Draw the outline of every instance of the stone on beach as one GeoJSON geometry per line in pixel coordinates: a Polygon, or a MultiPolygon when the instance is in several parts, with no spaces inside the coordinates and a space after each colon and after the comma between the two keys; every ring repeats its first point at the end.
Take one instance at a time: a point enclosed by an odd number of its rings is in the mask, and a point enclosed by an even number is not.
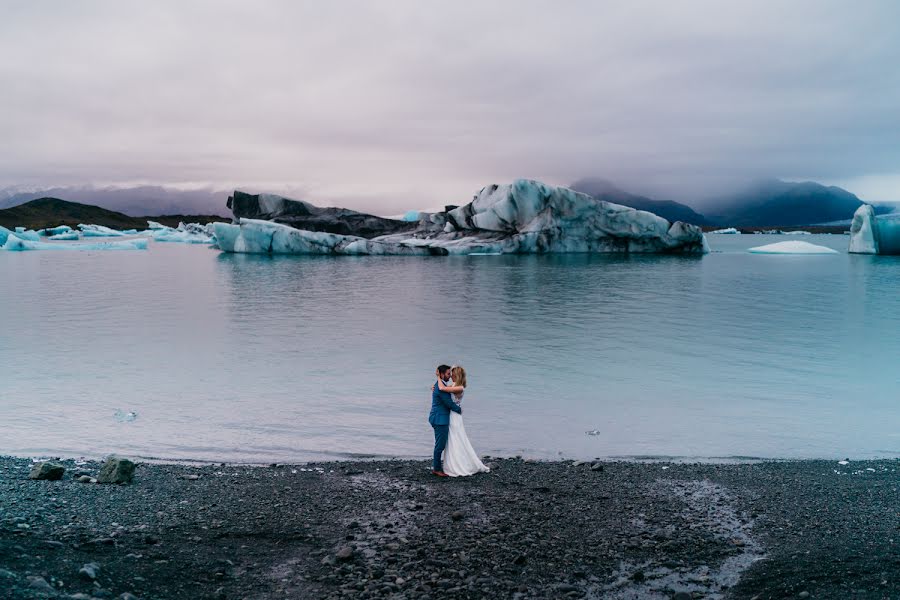
{"type": "Polygon", "coordinates": [[[127,484],[132,482],[135,468],[135,464],[131,461],[125,458],[117,457],[111,457],[104,463],[97,478],[98,483],[117,484],[127,484]]]}
{"type": "Polygon", "coordinates": [[[29,478],[35,480],[59,480],[62,478],[66,468],[57,463],[49,462],[40,462],[34,464],[29,475],[29,478]]]}

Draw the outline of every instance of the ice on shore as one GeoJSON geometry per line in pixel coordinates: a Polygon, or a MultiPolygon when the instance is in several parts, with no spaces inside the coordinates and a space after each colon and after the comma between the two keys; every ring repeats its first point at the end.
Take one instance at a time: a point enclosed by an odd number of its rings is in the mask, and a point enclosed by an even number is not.
{"type": "Polygon", "coordinates": [[[84,224],[79,224],[78,226],[84,237],[120,237],[125,235],[125,233],[102,225],[84,224]]]}
{"type": "Polygon", "coordinates": [[[801,241],[786,241],[748,249],[750,253],[763,254],[838,254],[838,252],[830,248],[801,241]]]}
{"type": "Polygon", "coordinates": [[[2,246],[3,251],[57,250],[89,251],[106,250],[145,250],[148,246],[147,239],[137,239],[111,242],[100,242],[81,244],[45,242],[18,239],[15,234],[10,234],[2,246]]]}
{"type": "Polygon", "coordinates": [[[741,234],[741,232],[733,227],[728,228],[715,230],[708,233],[715,234],[741,234]]]}

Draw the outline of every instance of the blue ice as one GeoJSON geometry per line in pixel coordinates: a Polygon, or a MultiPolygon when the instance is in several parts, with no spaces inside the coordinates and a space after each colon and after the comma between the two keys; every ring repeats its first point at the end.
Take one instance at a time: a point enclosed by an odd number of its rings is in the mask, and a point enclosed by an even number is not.
{"type": "Polygon", "coordinates": [[[3,250],[12,251],[47,250],[80,250],[85,251],[108,250],[146,250],[149,242],[145,239],[137,239],[111,242],[99,242],[82,244],[43,242],[20,239],[13,234],[9,234],[2,247],[3,250]]]}

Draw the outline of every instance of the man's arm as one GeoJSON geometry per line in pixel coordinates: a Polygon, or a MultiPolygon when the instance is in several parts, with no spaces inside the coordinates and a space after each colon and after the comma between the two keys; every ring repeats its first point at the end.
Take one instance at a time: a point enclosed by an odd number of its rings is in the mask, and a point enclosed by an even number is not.
{"type": "Polygon", "coordinates": [[[450,410],[457,413],[461,414],[462,412],[461,406],[454,402],[451,398],[449,393],[445,395],[443,394],[439,394],[439,398],[444,405],[450,410]]]}

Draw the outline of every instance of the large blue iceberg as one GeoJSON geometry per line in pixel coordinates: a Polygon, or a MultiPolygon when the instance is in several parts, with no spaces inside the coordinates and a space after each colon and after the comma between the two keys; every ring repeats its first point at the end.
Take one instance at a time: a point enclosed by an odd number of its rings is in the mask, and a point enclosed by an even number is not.
{"type": "MultiPolygon", "coordinates": [[[[235,200],[240,199],[241,214],[234,208],[237,224],[215,223],[214,230],[219,247],[226,252],[288,254],[382,255],[386,254],[447,255],[534,253],[661,253],[702,254],[709,251],[706,239],[698,227],[680,222],[672,223],[652,213],[598,200],[567,188],[550,186],[532,180],[518,180],[508,185],[492,185],[481,190],[469,204],[440,213],[421,213],[417,224],[398,224],[394,232],[369,238],[330,232],[321,211],[328,210],[278,197],[276,203],[268,196],[251,206],[249,196],[235,194],[235,200]],[[245,218],[243,214],[287,214],[289,210],[315,215],[315,231],[255,218],[245,218]],[[274,212],[269,205],[280,207],[274,212]]],[[[340,213],[340,226],[355,215],[340,213]]],[[[374,223],[369,219],[367,227],[386,227],[391,224],[374,223]]]]}
{"type": "Polygon", "coordinates": [[[875,254],[900,255],[900,214],[875,215],[874,208],[870,205],[862,205],[856,211],[851,222],[849,252],[857,254],[875,254]]]}

